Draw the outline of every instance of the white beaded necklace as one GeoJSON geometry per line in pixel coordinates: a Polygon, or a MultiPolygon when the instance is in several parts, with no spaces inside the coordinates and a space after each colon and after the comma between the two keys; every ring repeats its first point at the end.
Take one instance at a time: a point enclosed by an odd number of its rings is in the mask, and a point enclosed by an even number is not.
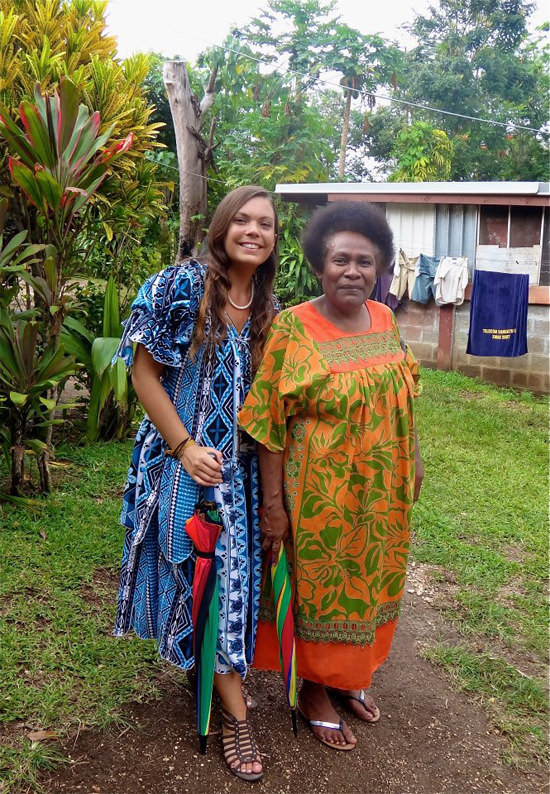
{"type": "Polygon", "coordinates": [[[249,301],[244,305],[237,305],[232,299],[228,292],[227,296],[228,300],[232,307],[238,310],[245,310],[249,309],[252,304],[254,296],[254,285],[252,282],[251,289],[251,295],[249,301]]]}

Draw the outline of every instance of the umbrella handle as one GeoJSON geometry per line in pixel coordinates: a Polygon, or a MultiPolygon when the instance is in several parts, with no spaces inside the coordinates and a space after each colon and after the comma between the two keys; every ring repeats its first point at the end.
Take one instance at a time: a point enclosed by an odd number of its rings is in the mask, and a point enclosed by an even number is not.
{"type": "MultiPolygon", "coordinates": [[[[215,495],[214,486],[204,486],[204,496],[205,500],[215,502],[214,495],[215,495]]],[[[216,454],[212,452],[207,452],[208,456],[217,461],[216,454]]]]}

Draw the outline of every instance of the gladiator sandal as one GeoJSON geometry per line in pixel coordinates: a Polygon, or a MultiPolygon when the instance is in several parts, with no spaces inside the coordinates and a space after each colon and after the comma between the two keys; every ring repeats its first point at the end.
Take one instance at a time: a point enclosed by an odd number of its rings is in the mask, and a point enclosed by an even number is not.
{"type": "Polygon", "coordinates": [[[238,721],[232,714],[222,707],[222,724],[227,733],[222,733],[222,743],[225,760],[231,773],[243,780],[251,782],[260,780],[263,776],[263,770],[259,772],[245,772],[241,771],[243,765],[248,763],[261,762],[261,758],[258,751],[248,718],[238,721]],[[236,766],[232,766],[236,760],[240,763],[236,766]]]}

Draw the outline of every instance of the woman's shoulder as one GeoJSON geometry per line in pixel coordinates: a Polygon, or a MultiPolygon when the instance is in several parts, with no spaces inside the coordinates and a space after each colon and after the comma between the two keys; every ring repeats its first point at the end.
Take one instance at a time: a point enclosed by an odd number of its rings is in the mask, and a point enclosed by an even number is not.
{"type": "Polygon", "coordinates": [[[175,301],[188,301],[198,295],[202,296],[206,270],[206,265],[202,264],[196,260],[188,260],[181,263],[170,265],[149,277],[142,286],[141,292],[149,295],[155,303],[167,301],[171,303],[175,301]]]}
{"type": "Polygon", "coordinates": [[[381,302],[369,299],[366,303],[371,319],[372,325],[380,327],[380,330],[388,329],[392,327],[396,324],[394,312],[390,308],[381,302]]]}
{"type": "Polygon", "coordinates": [[[301,315],[300,310],[302,306],[306,306],[308,303],[305,303],[294,306],[280,309],[275,316],[272,323],[272,328],[288,330],[300,325],[301,315]]]}
{"type": "Polygon", "coordinates": [[[195,259],[191,259],[183,262],[168,266],[153,276],[153,279],[166,285],[176,287],[189,283],[204,283],[207,266],[195,259]]]}

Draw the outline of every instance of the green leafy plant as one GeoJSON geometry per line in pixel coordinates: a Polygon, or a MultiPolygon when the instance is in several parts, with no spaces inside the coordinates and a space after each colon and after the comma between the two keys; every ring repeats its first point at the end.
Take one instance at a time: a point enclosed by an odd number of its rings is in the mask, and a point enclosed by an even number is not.
{"type": "MultiPolygon", "coordinates": [[[[42,444],[37,437],[34,420],[41,419],[46,404],[40,402],[40,384],[44,378],[44,365],[49,360],[36,351],[37,334],[36,323],[28,323],[25,317],[32,319],[35,313],[31,311],[19,311],[17,321],[13,319],[14,308],[18,305],[23,279],[27,274],[27,268],[38,261],[38,256],[44,249],[44,245],[31,245],[26,243],[27,231],[17,233],[4,247],[2,233],[0,239],[0,444],[4,458],[11,473],[11,496],[16,497],[20,492],[24,477],[24,461],[25,451],[39,452],[42,444]]],[[[58,368],[55,362],[46,373],[47,384],[42,387],[44,392],[50,385],[50,380],[58,376],[58,368]]],[[[0,233],[6,217],[7,199],[1,199],[0,204],[0,233]]],[[[8,498],[6,494],[0,494],[0,499],[8,498]]]]}
{"type": "Polygon", "coordinates": [[[76,241],[84,221],[82,210],[89,207],[89,200],[108,175],[111,161],[126,151],[132,145],[132,132],[122,141],[104,148],[112,133],[114,124],[100,134],[100,117],[97,111],[91,114],[85,105],[79,104],[79,96],[75,85],[65,78],[53,95],[42,95],[39,83],[35,85],[34,102],[24,101],[19,105],[19,114],[24,131],[11,119],[6,108],[0,106],[0,132],[6,140],[10,151],[9,166],[12,177],[41,215],[48,243],[55,245],[57,261],[62,268],[71,265],[76,241]]]}
{"type": "Polygon", "coordinates": [[[453,151],[453,145],[445,132],[434,128],[426,122],[418,121],[409,126],[404,128],[398,133],[391,154],[397,161],[397,167],[390,177],[389,181],[419,182],[430,181],[448,181],[451,171],[453,151]]]}
{"type": "Polygon", "coordinates": [[[106,285],[103,308],[103,335],[96,337],[80,321],[73,317],[67,317],[62,332],[62,339],[65,346],[83,366],[89,392],[86,432],[89,441],[118,439],[123,440],[128,434],[137,405],[137,397],[129,379],[124,362],[118,358],[114,364],[110,364],[120,341],[122,328],[120,321],[119,297],[114,280],[111,276],[106,285]]]}
{"type": "Polygon", "coordinates": [[[299,242],[290,228],[285,228],[282,233],[280,242],[281,248],[279,260],[279,268],[276,287],[276,293],[281,303],[285,306],[295,305],[319,294],[320,292],[318,280],[306,260],[299,242]]]}
{"type": "Polygon", "coordinates": [[[47,444],[32,432],[40,428],[49,427],[60,420],[54,418],[56,401],[45,396],[48,391],[62,382],[75,371],[75,357],[66,354],[63,348],[52,341],[42,350],[39,344],[39,327],[35,321],[20,320],[14,324],[10,315],[5,308],[0,308],[0,394],[4,400],[0,408],[0,415],[11,453],[11,494],[20,495],[23,487],[25,454],[29,449],[37,455],[44,454],[47,444]]]}
{"type": "MultiPolygon", "coordinates": [[[[63,79],[57,92],[42,95],[39,84],[35,85],[34,102],[24,100],[18,108],[23,129],[10,118],[8,110],[0,104],[0,133],[6,141],[10,152],[9,166],[12,179],[34,207],[40,220],[42,238],[46,244],[44,259],[35,261],[32,273],[21,271],[21,276],[33,290],[36,325],[31,326],[35,341],[48,350],[58,351],[64,317],[71,300],[70,280],[79,265],[79,237],[91,207],[91,199],[108,175],[111,163],[132,145],[132,132],[122,141],[105,148],[113,129],[112,125],[101,134],[99,112],[91,113],[85,105],[79,103],[79,92],[70,80],[63,79]]],[[[41,381],[47,393],[43,395],[48,412],[40,426],[46,428],[38,458],[41,490],[49,491],[51,486],[49,459],[51,452],[51,427],[59,389],[63,382],[61,377],[52,381],[41,381]]],[[[18,334],[27,339],[32,332],[18,325],[18,330],[6,336],[5,343],[18,344],[18,334]]]]}

